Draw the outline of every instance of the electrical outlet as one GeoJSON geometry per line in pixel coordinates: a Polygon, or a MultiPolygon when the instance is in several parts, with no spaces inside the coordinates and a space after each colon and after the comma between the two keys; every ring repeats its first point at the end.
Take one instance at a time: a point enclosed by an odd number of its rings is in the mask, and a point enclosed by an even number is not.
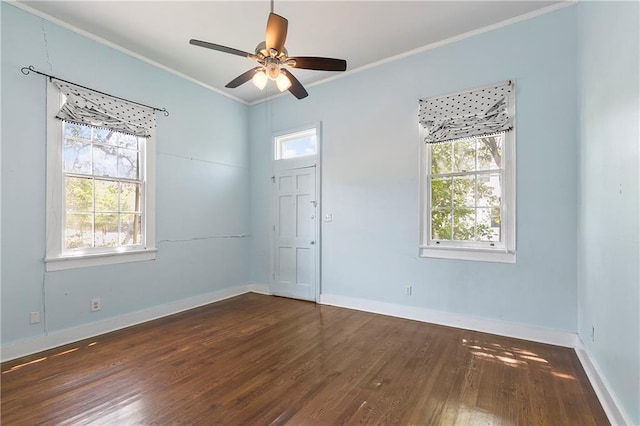
{"type": "Polygon", "coordinates": [[[30,324],[35,324],[40,323],[40,312],[36,311],[32,312],[30,312],[30,324]]]}
{"type": "Polygon", "coordinates": [[[100,298],[91,299],[91,300],[90,304],[91,312],[100,311],[101,309],[101,302],[100,298]]]}
{"type": "Polygon", "coordinates": [[[595,327],[596,326],[592,325],[591,332],[591,338],[592,342],[595,342],[595,327]]]}
{"type": "Polygon", "coordinates": [[[406,287],[405,285],[405,295],[406,295],[410,296],[412,293],[412,287],[411,285],[407,285],[406,287]]]}

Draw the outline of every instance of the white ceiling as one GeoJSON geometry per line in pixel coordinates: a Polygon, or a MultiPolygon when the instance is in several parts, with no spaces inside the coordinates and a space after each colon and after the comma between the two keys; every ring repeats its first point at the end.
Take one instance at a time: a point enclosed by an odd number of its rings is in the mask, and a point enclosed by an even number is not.
{"type": "MultiPolygon", "coordinates": [[[[264,37],[265,26],[270,7],[270,1],[19,1],[23,5],[46,14],[137,54],[248,103],[264,100],[266,94],[248,83],[236,89],[226,89],[224,85],[256,64],[248,59],[190,45],[188,39],[195,38],[251,52],[264,37]]],[[[326,1],[275,1],[275,12],[290,20],[286,45],[290,56],[323,56],[346,59],[350,71],[447,39],[545,8],[560,1],[326,1]]],[[[339,73],[294,69],[294,73],[305,86],[325,79],[339,73]]]]}

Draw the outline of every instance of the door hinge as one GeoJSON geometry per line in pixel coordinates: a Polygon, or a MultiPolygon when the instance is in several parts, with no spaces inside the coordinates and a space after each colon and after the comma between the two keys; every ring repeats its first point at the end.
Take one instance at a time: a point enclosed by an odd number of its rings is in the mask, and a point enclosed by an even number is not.
{"type": "Polygon", "coordinates": [[[275,272],[273,273],[272,274],[272,279],[275,280],[276,276],[275,272]]]}
{"type": "Polygon", "coordinates": [[[275,183],[276,179],[275,175],[273,176],[271,176],[272,183],[275,183]]]}
{"type": "Polygon", "coordinates": [[[276,226],[274,225],[273,224],[272,229],[275,233],[276,229],[276,226]]]}

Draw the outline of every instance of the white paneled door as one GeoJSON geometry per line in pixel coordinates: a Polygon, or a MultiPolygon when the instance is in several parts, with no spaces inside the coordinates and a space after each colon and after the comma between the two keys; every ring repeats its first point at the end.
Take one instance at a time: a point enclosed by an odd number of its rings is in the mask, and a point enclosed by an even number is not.
{"type": "Polygon", "coordinates": [[[316,264],[318,245],[316,228],[317,214],[316,183],[316,166],[293,169],[279,170],[276,174],[274,180],[274,223],[273,227],[274,239],[272,258],[271,292],[276,295],[312,301],[316,299],[316,264]]]}

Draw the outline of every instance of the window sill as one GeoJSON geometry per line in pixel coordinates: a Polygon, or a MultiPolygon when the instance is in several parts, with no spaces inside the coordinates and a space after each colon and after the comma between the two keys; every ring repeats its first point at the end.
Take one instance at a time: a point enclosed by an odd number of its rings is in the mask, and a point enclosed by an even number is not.
{"type": "Polygon", "coordinates": [[[420,247],[420,257],[433,258],[463,260],[502,263],[516,263],[516,256],[515,252],[510,252],[502,250],[474,249],[463,248],[441,247],[436,248],[432,247],[420,247]]]}
{"type": "Polygon", "coordinates": [[[48,258],[45,259],[45,271],[50,272],[89,267],[135,262],[155,260],[156,258],[157,249],[148,249],[143,250],[113,253],[106,253],[64,257],[48,258]]]}

